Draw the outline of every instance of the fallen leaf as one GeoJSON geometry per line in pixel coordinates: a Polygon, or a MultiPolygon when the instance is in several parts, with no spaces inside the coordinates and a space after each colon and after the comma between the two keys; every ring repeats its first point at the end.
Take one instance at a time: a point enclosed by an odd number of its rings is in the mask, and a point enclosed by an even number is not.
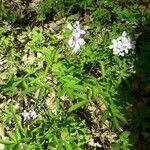
{"type": "Polygon", "coordinates": [[[5,133],[3,125],[0,123],[0,137],[3,138],[4,138],[5,133]]]}

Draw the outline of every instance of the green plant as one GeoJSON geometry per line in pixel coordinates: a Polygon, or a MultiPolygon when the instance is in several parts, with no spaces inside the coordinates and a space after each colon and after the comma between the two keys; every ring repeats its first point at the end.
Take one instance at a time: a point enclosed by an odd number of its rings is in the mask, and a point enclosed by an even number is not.
{"type": "Polygon", "coordinates": [[[66,150],[74,149],[79,148],[77,149],[82,149],[85,143],[89,138],[89,135],[85,129],[85,125],[84,121],[81,121],[77,116],[72,114],[72,115],[65,114],[61,108],[61,107],[57,101],[56,104],[57,102],[56,110],[51,111],[50,109],[43,112],[38,113],[38,117],[34,120],[24,121],[24,124],[22,124],[22,118],[19,113],[15,106],[15,105],[10,104],[7,110],[2,112],[4,116],[0,120],[3,121],[4,126],[7,133],[5,140],[1,139],[0,138],[0,143],[5,144],[5,149],[37,149],[68,149],[66,150]],[[14,126],[13,130],[8,129],[12,125],[14,126]],[[57,106],[58,108],[59,106],[59,112],[58,110],[57,106]]]}
{"type": "Polygon", "coordinates": [[[131,145],[129,141],[130,141],[130,133],[127,131],[123,131],[119,137],[119,138],[114,145],[113,143],[111,149],[112,150],[121,150],[119,149],[126,150],[130,150],[131,149],[131,145]]]}
{"type": "MultiPolygon", "coordinates": [[[[89,142],[90,136],[86,129],[90,130],[95,141],[100,141],[97,145],[100,146],[101,139],[96,140],[97,137],[95,131],[101,132],[104,124],[111,124],[107,129],[118,134],[113,144],[109,143],[109,146],[113,149],[120,149],[127,150],[132,148],[130,138],[133,134],[128,131],[133,129],[128,125],[133,125],[137,130],[142,126],[142,131],[146,132],[149,128],[148,120],[149,112],[147,109],[145,115],[143,109],[135,112],[133,118],[128,118],[128,110],[135,102],[135,98],[131,96],[132,92],[132,83],[130,83],[134,76],[139,75],[142,79],[140,82],[140,86],[145,93],[149,89],[148,82],[149,54],[148,50],[149,44],[145,39],[137,42],[138,48],[142,52],[138,56],[133,49],[130,42],[124,37],[124,41],[117,40],[125,30],[131,37],[131,40],[136,40],[138,35],[136,34],[140,27],[144,27],[148,19],[147,10],[143,5],[139,5],[136,0],[128,1],[119,1],[103,0],[99,1],[85,0],[82,1],[42,0],[36,9],[36,13],[38,21],[43,21],[40,27],[30,26],[25,28],[13,26],[10,30],[5,23],[5,27],[0,27],[0,93],[1,102],[0,113],[1,117],[0,120],[5,129],[5,137],[0,138],[0,143],[4,144],[6,149],[56,149],[84,149],[89,142]],[[44,20],[51,21],[62,17],[66,19],[66,23],[60,25],[56,20],[53,29],[45,28],[43,24],[44,20]],[[34,119],[31,116],[25,117],[33,108],[37,115],[34,119]],[[79,20],[81,27],[73,26],[75,20],[79,20]],[[68,23],[72,23],[72,30],[68,30],[66,27],[68,23]],[[126,48],[122,49],[123,42],[129,46],[129,52],[126,48]],[[122,50],[124,54],[120,55],[115,54],[116,50],[122,50]],[[78,47],[76,53],[72,51],[76,43],[78,47]],[[68,44],[68,39],[72,39],[71,44],[68,44]],[[88,107],[95,103],[91,110],[88,107]],[[122,42],[120,48],[117,41],[122,42]],[[99,104],[106,105],[103,109],[99,104]],[[97,114],[92,116],[93,113],[97,114]]],[[[3,19],[7,20],[9,13],[2,4],[0,16],[3,19]]],[[[145,102],[145,97],[141,99],[145,102]]],[[[104,141],[101,146],[105,145],[104,141]]]]}
{"type": "Polygon", "coordinates": [[[14,17],[14,15],[9,13],[5,7],[5,5],[4,7],[1,3],[0,8],[0,19],[3,19],[8,21],[13,22],[17,19],[15,15],[14,17]]]}

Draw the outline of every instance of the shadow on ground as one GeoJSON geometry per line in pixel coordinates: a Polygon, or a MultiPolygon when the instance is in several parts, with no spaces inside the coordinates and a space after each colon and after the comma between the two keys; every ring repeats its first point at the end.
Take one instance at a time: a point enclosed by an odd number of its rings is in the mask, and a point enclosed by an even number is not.
{"type": "Polygon", "coordinates": [[[136,150],[146,150],[150,149],[150,141],[149,143],[150,135],[150,35],[150,25],[148,21],[147,22],[144,27],[138,27],[137,30],[138,35],[136,47],[136,56],[137,58],[134,65],[136,70],[135,74],[126,80],[120,85],[119,89],[119,93],[121,101],[123,101],[125,105],[128,103],[128,107],[126,109],[127,114],[126,115],[129,121],[128,125],[124,127],[124,130],[129,130],[131,133],[131,140],[130,142],[134,145],[133,149],[136,150]]]}

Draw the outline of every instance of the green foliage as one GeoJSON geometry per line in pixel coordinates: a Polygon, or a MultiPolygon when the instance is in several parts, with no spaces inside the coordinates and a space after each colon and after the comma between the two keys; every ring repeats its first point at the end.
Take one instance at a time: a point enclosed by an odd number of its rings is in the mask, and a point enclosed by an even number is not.
{"type": "Polygon", "coordinates": [[[59,108],[59,113],[57,109],[55,113],[50,110],[37,115],[41,116],[33,121],[26,124],[22,125],[22,119],[20,115],[17,111],[15,106],[14,105],[10,105],[7,110],[3,112],[3,116],[4,115],[1,119],[3,122],[5,126],[5,130],[7,131],[7,139],[5,140],[0,139],[0,143],[5,144],[5,149],[22,149],[22,148],[27,150],[32,149],[65,149],[69,150],[79,148],[77,149],[82,149],[84,145],[85,142],[89,139],[89,135],[86,130],[85,127],[85,123],[79,119],[76,115],[66,115],[60,107],[59,108]],[[13,129],[8,128],[11,124],[15,125],[13,129]]]}
{"type": "MultiPolygon", "coordinates": [[[[148,120],[149,112],[147,108],[146,111],[142,109],[135,112],[135,117],[130,121],[127,117],[127,108],[133,101],[126,87],[130,90],[131,86],[128,80],[137,71],[142,78],[141,86],[145,91],[144,86],[148,87],[149,76],[147,78],[149,65],[149,41],[144,39],[139,42],[139,49],[144,53],[138,56],[139,64],[137,61],[137,55],[131,50],[128,54],[123,57],[113,55],[109,47],[112,40],[118,38],[123,31],[127,31],[134,40],[137,28],[139,24],[144,26],[148,18],[146,10],[139,7],[136,0],[128,1],[122,1],[103,0],[99,1],[87,0],[75,0],[71,1],[67,0],[63,1],[43,0],[36,9],[37,21],[43,21],[47,19],[53,20],[55,15],[66,17],[66,21],[71,22],[77,19],[81,20],[81,23],[86,32],[84,36],[86,43],[77,54],[73,54],[71,49],[67,43],[71,33],[66,27],[66,24],[57,25],[53,32],[42,30],[42,27],[30,27],[22,29],[16,28],[10,30],[5,27],[0,27],[0,56],[2,60],[0,66],[2,68],[0,74],[0,93],[6,96],[6,101],[11,98],[11,102],[2,111],[0,108],[1,121],[4,126],[6,134],[5,139],[0,139],[0,143],[4,144],[6,149],[33,149],[65,149],[69,150],[76,149],[83,149],[90,137],[86,129],[87,124],[82,116],[76,115],[83,110],[89,111],[88,106],[93,102],[102,103],[106,107],[97,118],[93,118],[91,122],[96,119],[97,126],[100,127],[107,121],[111,122],[113,129],[119,132],[118,138],[111,147],[112,150],[129,150],[131,147],[130,139],[131,133],[122,127],[132,124],[138,130],[141,126],[144,133],[149,127],[149,123],[144,119],[148,120]],[[21,113],[24,109],[31,110],[33,106],[39,114],[36,119],[25,121],[21,113]],[[90,19],[86,21],[87,15],[90,19]],[[45,104],[48,100],[49,105],[45,104]]],[[[11,16],[2,4],[0,7],[0,17],[5,20],[14,20],[12,13],[11,16]]]]}
{"type": "Polygon", "coordinates": [[[127,131],[123,131],[125,132],[122,132],[119,138],[116,142],[116,143],[112,145],[111,150],[121,150],[119,149],[126,150],[130,150],[131,148],[131,144],[129,143],[130,137],[130,133],[127,131]]]}
{"type": "Polygon", "coordinates": [[[16,16],[14,16],[14,15],[9,13],[5,7],[5,5],[4,7],[1,3],[0,8],[0,20],[3,19],[7,21],[14,22],[16,20],[16,16]]]}
{"type": "MultiPolygon", "coordinates": [[[[58,44],[59,41],[52,35],[47,35],[43,33],[37,28],[33,28],[32,30],[28,29],[28,31],[22,33],[17,37],[19,41],[23,44],[24,48],[29,54],[36,55],[41,54],[41,58],[33,57],[30,61],[27,59],[25,64],[23,63],[19,65],[17,70],[21,76],[20,78],[15,72],[10,75],[7,69],[5,72],[9,74],[8,78],[6,78],[4,83],[1,89],[2,93],[11,96],[25,96],[34,93],[39,93],[37,99],[39,99],[42,106],[44,97],[47,90],[51,92],[54,88],[58,98],[64,95],[68,96],[68,103],[66,106],[60,101],[60,105],[67,108],[67,112],[74,112],[78,109],[86,107],[88,103],[94,100],[98,100],[100,96],[106,106],[107,110],[105,111],[104,115],[100,121],[104,123],[107,119],[111,118],[113,123],[114,128],[121,129],[120,122],[126,123],[126,119],[122,113],[124,109],[121,105],[119,106],[116,104],[118,103],[117,96],[117,91],[118,87],[123,80],[130,76],[133,70],[132,68],[133,60],[131,53],[123,58],[119,58],[118,56],[112,56],[111,52],[108,48],[109,44],[109,39],[112,35],[104,31],[95,38],[87,34],[87,40],[89,40],[86,46],[82,48],[81,52],[75,55],[71,54],[69,47],[67,52],[63,52],[61,48],[58,44]],[[48,84],[46,78],[50,73],[56,79],[55,83],[48,84]],[[41,62],[44,64],[42,68],[39,68],[38,63],[41,62]],[[25,38],[27,38],[27,42],[24,42],[25,38]],[[31,61],[33,58],[33,62],[31,61]]],[[[70,122],[66,121],[65,126],[60,125],[59,129],[59,134],[56,131],[50,133],[49,138],[52,147],[54,146],[62,147],[63,144],[70,149],[76,139],[68,137],[70,134],[67,128],[64,127],[70,122]],[[63,131],[65,131],[64,136],[66,136],[65,142],[60,139],[61,135],[59,135],[63,131]]],[[[43,119],[38,121],[43,123],[43,125],[36,124],[35,126],[38,134],[34,140],[32,144],[33,148],[38,146],[40,150],[43,144],[44,147],[45,139],[40,138],[44,128],[48,131],[50,131],[46,124],[53,124],[54,126],[55,121],[49,122],[48,118],[43,118],[43,119]]],[[[14,51],[13,44],[13,39],[9,38],[12,37],[10,35],[5,37],[4,41],[8,41],[5,47],[6,50],[9,44],[10,53],[14,51]]],[[[14,62],[18,63],[19,59],[22,60],[22,55],[20,51],[18,55],[14,54],[8,53],[8,57],[10,57],[14,62]]],[[[64,122],[65,118],[61,117],[63,119],[59,120],[61,116],[57,116],[53,115],[48,117],[50,118],[56,117],[56,122],[58,122],[55,127],[59,126],[60,122],[64,122]]],[[[13,142],[10,138],[10,147],[15,147],[19,148],[20,144],[16,143],[11,144],[13,142]]],[[[31,137],[31,130],[29,134],[24,136],[20,137],[19,141],[23,138],[27,138],[27,142],[29,140],[27,136],[31,137]]],[[[69,38],[67,34],[63,33],[65,39],[69,38]]],[[[79,128],[79,123],[77,122],[79,130],[84,130],[79,128]]],[[[74,121],[75,118],[71,115],[71,117],[74,121]]],[[[85,140],[83,141],[81,145],[84,145],[85,140]]],[[[66,116],[67,117],[70,121],[70,116],[66,116]]],[[[78,146],[75,145],[75,147],[80,147],[80,143],[78,146]]],[[[42,136],[46,137],[49,135],[44,135],[42,136]]],[[[73,128],[75,129],[76,123],[73,128]]],[[[65,114],[61,114],[62,117],[65,114]]],[[[0,141],[4,143],[6,141],[0,141]]],[[[16,138],[15,141],[18,141],[16,138]]]]}
{"type": "Polygon", "coordinates": [[[59,13],[63,15],[64,11],[64,2],[61,0],[56,0],[58,1],[52,0],[43,0],[39,5],[39,7],[37,9],[37,15],[38,13],[37,18],[38,21],[42,21],[46,19],[46,16],[50,15],[49,16],[48,18],[52,18],[55,13],[59,13]]]}

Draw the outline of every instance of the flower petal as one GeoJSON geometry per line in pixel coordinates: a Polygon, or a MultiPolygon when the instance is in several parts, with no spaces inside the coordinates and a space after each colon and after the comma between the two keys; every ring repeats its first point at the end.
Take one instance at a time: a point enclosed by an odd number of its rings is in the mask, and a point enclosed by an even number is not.
{"type": "Polygon", "coordinates": [[[84,39],[80,38],[77,42],[80,44],[78,45],[84,45],[85,43],[84,39]]]}

